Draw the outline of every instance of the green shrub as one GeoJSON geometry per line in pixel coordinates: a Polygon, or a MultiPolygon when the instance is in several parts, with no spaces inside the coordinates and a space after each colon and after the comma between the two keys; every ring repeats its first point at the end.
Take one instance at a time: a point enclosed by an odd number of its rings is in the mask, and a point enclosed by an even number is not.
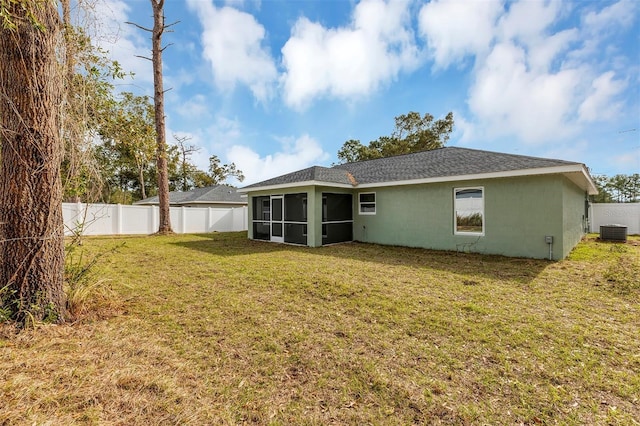
{"type": "Polygon", "coordinates": [[[98,265],[100,261],[105,261],[109,255],[115,253],[124,243],[110,249],[94,254],[89,254],[81,243],[80,234],[73,237],[65,249],[65,268],[64,273],[66,304],[67,311],[72,319],[76,319],[81,315],[93,308],[97,308],[101,305],[110,305],[115,295],[109,284],[109,280],[97,277],[98,265]]]}

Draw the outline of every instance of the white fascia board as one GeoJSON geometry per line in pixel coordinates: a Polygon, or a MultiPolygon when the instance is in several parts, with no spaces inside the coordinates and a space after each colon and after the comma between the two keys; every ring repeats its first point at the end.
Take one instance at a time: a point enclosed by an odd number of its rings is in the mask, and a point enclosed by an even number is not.
{"type": "Polygon", "coordinates": [[[567,165],[532,169],[523,169],[508,171],[463,175],[447,176],[419,179],[374,183],[360,184],[356,188],[370,188],[421,184],[451,182],[486,179],[552,174],[565,174],[573,181],[591,194],[596,193],[595,185],[589,176],[585,168],[582,164],[567,165]],[[576,178],[576,174],[580,174],[580,178],[576,178]],[[574,180],[570,177],[574,175],[574,180]]]}
{"type": "Polygon", "coordinates": [[[312,186],[339,187],[337,188],[354,188],[352,185],[319,181],[306,181],[302,182],[298,182],[283,184],[272,185],[257,187],[245,188],[241,188],[237,189],[237,192],[243,193],[263,191],[270,191],[291,188],[297,187],[312,186]]]}

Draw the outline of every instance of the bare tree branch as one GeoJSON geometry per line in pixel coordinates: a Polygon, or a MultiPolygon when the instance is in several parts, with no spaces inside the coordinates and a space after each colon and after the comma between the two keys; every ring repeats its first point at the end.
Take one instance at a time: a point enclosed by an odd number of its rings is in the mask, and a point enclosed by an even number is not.
{"type": "Polygon", "coordinates": [[[149,32],[153,32],[153,29],[149,29],[138,24],[128,21],[127,21],[124,23],[131,25],[132,25],[142,30],[149,32]]]}

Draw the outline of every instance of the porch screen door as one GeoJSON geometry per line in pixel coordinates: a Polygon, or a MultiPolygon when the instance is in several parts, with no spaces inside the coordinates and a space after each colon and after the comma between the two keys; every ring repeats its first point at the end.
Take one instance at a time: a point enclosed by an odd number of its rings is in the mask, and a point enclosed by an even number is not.
{"type": "Polygon", "coordinates": [[[283,213],[283,196],[271,196],[271,242],[284,242],[284,236],[283,232],[284,226],[283,222],[284,218],[283,213]]]}

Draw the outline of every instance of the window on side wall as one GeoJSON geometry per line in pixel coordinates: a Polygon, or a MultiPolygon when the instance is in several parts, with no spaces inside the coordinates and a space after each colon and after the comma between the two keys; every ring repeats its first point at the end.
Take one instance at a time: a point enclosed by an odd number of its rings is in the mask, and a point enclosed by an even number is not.
{"type": "Polygon", "coordinates": [[[471,188],[454,188],[454,233],[460,235],[484,235],[484,187],[475,187],[471,188]]]}
{"type": "Polygon", "coordinates": [[[359,193],[359,211],[358,209],[360,215],[376,215],[376,192],[370,193],[359,193]]]}

